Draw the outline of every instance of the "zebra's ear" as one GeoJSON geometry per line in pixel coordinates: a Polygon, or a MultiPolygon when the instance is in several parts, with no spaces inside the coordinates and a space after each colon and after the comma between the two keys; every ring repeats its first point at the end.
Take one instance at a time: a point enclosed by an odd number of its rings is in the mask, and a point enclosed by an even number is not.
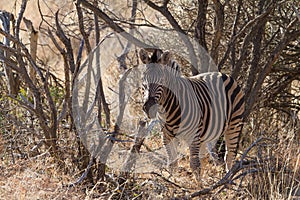
{"type": "Polygon", "coordinates": [[[150,62],[150,58],[147,51],[145,49],[141,49],[139,52],[139,56],[141,60],[144,64],[149,64],[150,62]]]}
{"type": "Polygon", "coordinates": [[[171,53],[169,51],[165,51],[162,55],[160,61],[160,63],[164,65],[168,65],[171,61],[171,53]]]}

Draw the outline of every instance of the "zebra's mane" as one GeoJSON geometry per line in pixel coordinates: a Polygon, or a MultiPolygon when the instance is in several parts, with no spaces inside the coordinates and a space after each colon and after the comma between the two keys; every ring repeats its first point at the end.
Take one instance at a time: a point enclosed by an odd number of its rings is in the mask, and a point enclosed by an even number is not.
{"type": "Polygon", "coordinates": [[[181,76],[181,74],[180,65],[175,61],[177,60],[171,60],[169,66],[171,68],[174,70],[175,70],[175,74],[181,76]]]}
{"type": "Polygon", "coordinates": [[[171,61],[169,65],[165,65],[157,63],[149,63],[144,74],[144,78],[146,78],[148,83],[158,83],[162,84],[167,87],[173,87],[175,82],[178,82],[178,79],[181,79],[181,75],[179,65],[175,62],[177,61],[171,61]]]}

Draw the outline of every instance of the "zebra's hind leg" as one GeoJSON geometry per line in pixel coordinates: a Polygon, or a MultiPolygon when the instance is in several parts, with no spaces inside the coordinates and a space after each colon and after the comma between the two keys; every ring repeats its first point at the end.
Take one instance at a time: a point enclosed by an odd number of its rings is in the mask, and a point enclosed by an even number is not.
{"type": "Polygon", "coordinates": [[[225,141],[226,145],[226,151],[224,159],[226,163],[226,172],[228,172],[231,168],[233,166],[233,162],[236,156],[238,146],[239,142],[240,135],[241,129],[241,125],[230,125],[227,130],[224,134],[225,141]]]}

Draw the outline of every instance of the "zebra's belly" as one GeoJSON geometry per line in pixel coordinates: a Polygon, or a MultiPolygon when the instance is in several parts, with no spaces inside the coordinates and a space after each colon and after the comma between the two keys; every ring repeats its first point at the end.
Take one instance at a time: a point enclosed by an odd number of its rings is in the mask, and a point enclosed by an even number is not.
{"type": "Polygon", "coordinates": [[[159,114],[159,118],[162,122],[167,128],[173,136],[179,139],[185,141],[189,146],[197,137],[200,141],[200,143],[206,143],[217,140],[227,128],[228,121],[225,113],[216,108],[211,108],[209,118],[204,120],[199,117],[203,115],[192,114],[190,111],[189,114],[182,114],[180,124],[166,123],[166,118],[163,114],[159,114]]]}
{"type": "Polygon", "coordinates": [[[185,127],[183,126],[178,128],[177,130],[176,137],[179,139],[184,141],[189,145],[195,140],[199,139],[200,141],[200,143],[208,143],[217,140],[223,133],[225,129],[226,131],[226,125],[224,125],[228,123],[221,123],[218,129],[209,129],[205,132],[204,133],[197,128],[197,126],[193,127],[185,127]]]}

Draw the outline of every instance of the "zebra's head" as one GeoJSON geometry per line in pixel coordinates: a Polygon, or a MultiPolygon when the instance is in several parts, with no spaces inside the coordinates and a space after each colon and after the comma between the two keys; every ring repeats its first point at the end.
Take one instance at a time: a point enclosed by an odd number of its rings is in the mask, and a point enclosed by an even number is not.
{"type": "Polygon", "coordinates": [[[145,102],[142,108],[149,118],[155,118],[158,111],[158,106],[162,104],[161,100],[165,89],[168,88],[168,83],[170,75],[167,74],[170,72],[169,68],[173,68],[174,73],[179,72],[179,66],[176,62],[176,66],[171,60],[171,55],[169,51],[164,52],[160,49],[156,49],[150,56],[147,51],[142,48],[139,53],[140,58],[142,62],[146,65],[146,69],[144,73],[143,80],[144,94],[144,98],[145,102]]]}

